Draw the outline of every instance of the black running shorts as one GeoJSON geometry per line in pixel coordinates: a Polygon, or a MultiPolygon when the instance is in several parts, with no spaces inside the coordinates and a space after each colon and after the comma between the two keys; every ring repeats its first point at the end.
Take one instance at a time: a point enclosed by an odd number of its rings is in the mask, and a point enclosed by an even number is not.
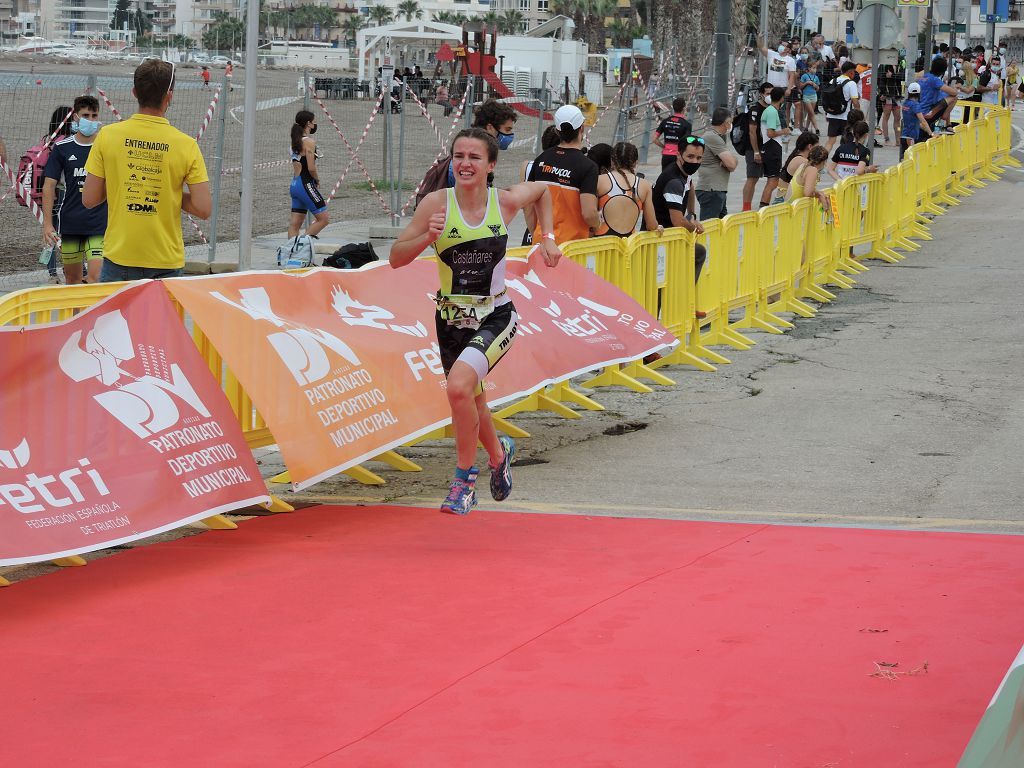
{"type": "Polygon", "coordinates": [[[448,324],[439,313],[435,313],[435,322],[443,369],[447,376],[456,361],[461,360],[475,369],[481,381],[511,347],[517,328],[517,315],[513,303],[509,302],[497,307],[485,318],[477,329],[455,327],[448,324]]]}

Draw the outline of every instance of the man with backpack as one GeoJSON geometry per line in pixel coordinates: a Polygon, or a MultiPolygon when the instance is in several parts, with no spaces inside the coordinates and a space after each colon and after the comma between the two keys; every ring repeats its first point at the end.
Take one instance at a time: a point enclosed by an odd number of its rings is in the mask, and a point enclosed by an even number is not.
{"type": "Polygon", "coordinates": [[[99,101],[93,96],[80,96],[73,102],[72,135],[56,142],[49,153],[46,165],[42,196],[42,208],[43,214],[42,237],[44,245],[51,248],[59,247],[67,285],[98,282],[102,266],[104,235],[106,229],[107,209],[105,204],[92,209],[84,208],[81,192],[86,178],[85,165],[90,153],[94,139],[101,126],[99,122],[99,101]],[[55,209],[57,186],[63,180],[64,193],[55,209]],[[87,280],[85,270],[86,261],[88,265],[87,280]]]}
{"type": "Polygon", "coordinates": [[[823,110],[826,114],[827,132],[826,150],[830,153],[837,140],[844,135],[846,129],[848,116],[851,106],[859,109],[859,93],[857,84],[853,76],[857,66],[851,61],[845,61],[841,67],[841,74],[825,85],[821,89],[819,101],[823,110]]]}

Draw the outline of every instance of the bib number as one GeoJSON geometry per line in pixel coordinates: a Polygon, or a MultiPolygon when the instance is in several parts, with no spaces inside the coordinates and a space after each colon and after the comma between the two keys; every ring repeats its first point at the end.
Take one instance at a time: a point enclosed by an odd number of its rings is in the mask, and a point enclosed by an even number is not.
{"type": "Polygon", "coordinates": [[[488,296],[454,295],[441,296],[438,306],[441,317],[451,326],[462,329],[477,329],[481,323],[494,309],[494,297],[488,296]]]}

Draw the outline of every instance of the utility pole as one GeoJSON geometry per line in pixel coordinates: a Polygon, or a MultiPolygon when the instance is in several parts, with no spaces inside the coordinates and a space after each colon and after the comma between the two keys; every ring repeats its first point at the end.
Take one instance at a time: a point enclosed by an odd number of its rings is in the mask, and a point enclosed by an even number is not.
{"type": "MultiPolygon", "coordinates": [[[[768,10],[769,12],[768,0],[761,0],[760,11],[759,29],[760,35],[766,46],[770,45],[768,38],[768,10]]],[[[758,59],[759,63],[758,67],[759,75],[763,82],[767,75],[768,58],[758,52],[758,59]]]]}
{"type": "Polygon", "coordinates": [[[712,107],[721,107],[728,106],[728,87],[730,60],[729,40],[731,27],[731,17],[732,5],[731,0],[718,0],[718,5],[715,36],[716,40],[714,75],[712,90],[712,107]]]}

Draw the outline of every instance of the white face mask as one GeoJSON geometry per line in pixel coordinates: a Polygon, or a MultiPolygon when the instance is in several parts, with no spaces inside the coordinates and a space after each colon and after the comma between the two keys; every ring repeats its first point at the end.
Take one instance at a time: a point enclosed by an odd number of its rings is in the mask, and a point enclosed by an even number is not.
{"type": "Polygon", "coordinates": [[[785,55],[786,54],[788,49],[785,45],[782,45],[778,46],[778,53],[785,55]]]}
{"type": "Polygon", "coordinates": [[[999,47],[999,53],[1002,55],[1006,55],[1006,49],[1005,47],[1001,47],[1000,49],[999,47]]]}

